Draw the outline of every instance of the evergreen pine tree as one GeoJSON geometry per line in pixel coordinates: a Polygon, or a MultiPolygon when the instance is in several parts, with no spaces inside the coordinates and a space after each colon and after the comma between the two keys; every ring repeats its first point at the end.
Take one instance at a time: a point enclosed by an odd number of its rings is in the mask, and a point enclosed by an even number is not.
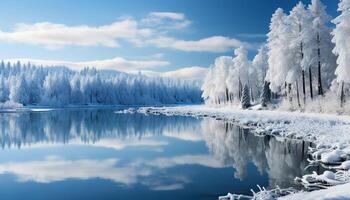
{"type": "Polygon", "coordinates": [[[247,108],[251,106],[250,101],[250,95],[249,88],[247,84],[245,84],[242,92],[242,97],[241,102],[242,108],[246,109],[247,108]]]}
{"type": "Polygon", "coordinates": [[[263,88],[263,90],[261,96],[261,105],[265,107],[266,107],[268,103],[270,103],[271,96],[271,92],[269,87],[270,83],[266,81],[265,82],[263,88]]]}

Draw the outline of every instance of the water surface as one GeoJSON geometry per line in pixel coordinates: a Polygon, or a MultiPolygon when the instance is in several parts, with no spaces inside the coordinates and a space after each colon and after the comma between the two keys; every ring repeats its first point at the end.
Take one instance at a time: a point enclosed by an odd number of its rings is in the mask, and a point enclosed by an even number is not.
{"type": "Polygon", "coordinates": [[[270,136],[259,137],[240,127],[212,119],[199,119],[188,117],[116,113],[117,109],[63,109],[44,112],[0,113],[0,186],[0,199],[115,199],[213,199],[228,192],[235,193],[250,194],[250,190],[258,184],[267,188],[277,186],[283,187],[296,186],[293,182],[294,177],[307,173],[304,169],[307,165],[307,148],[310,143],[299,141],[279,141],[270,136]]]}

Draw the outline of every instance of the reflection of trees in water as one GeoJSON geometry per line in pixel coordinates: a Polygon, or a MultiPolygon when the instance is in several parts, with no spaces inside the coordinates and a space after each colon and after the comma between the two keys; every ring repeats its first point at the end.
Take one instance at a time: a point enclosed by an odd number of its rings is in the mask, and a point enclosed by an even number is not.
{"type": "Polygon", "coordinates": [[[233,166],[235,169],[235,177],[242,179],[247,175],[247,167],[249,163],[253,163],[261,174],[268,173],[269,181],[271,187],[278,185],[282,187],[289,186],[291,182],[296,176],[300,177],[304,169],[307,165],[306,156],[307,147],[310,143],[299,141],[292,141],[288,140],[281,142],[270,136],[262,137],[258,137],[248,131],[231,124],[210,119],[206,119],[202,121],[194,118],[175,116],[168,117],[161,115],[125,114],[116,114],[111,110],[105,109],[81,110],[62,110],[39,113],[36,112],[0,114],[0,144],[3,148],[8,147],[18,147],[38,143],[67,143],[73,140],[78,140],[87,143],[92,143],[104,138],[137,139],[141,139],[148,136],[161,135],[165,133],[170,133],[174,135],[179,134],[203,131],[203,136],[210,151],[224,166],[233,166]]]}
{"type": "Polygon", "coordinates": [[[8,113],[4,114],[0,114],[0,143],[2,147],[19,147],[26,145],[42,142],[57,143],[66,143],[73,139],[78,139],[84,142],[96,142],[102,138],[115,137],[123,139],[132,138],[141,138],[147,136],[160,135],[165,132],[176,134],[187,131],[192,132],[195,130],[200,130],[200,121],[196,119],[187,117],[171,117],[152,115],[147,116],[143,114],[118,114],[113,112],[113,110],[102,109],[92,110],[62,110],[47,112],[8,113]]]}
{"type": "Polygon", "coordinates": [[[232,165],[236,169],[235,178],[244,179],[247,174],[247,167],[249,163],[253,163],[261,174],[265,172],[268,174],[269,180],[269,186],[273,187],[277,185],[283,187],[289,187],[294,178],[305,173],[304,168],[308,165],[307,158],[307,147],[312,144],[307,142],[287,140],[279,141],[274,137],[271,136],[259,137],[249,133],[249,130],[243,129],[237,126],[223,122],[211,120],[204,120],[202,124],[204,132],[204,138],[210,151],[216,159],[220,160],[224,165],[228,166],[232,165]]]}

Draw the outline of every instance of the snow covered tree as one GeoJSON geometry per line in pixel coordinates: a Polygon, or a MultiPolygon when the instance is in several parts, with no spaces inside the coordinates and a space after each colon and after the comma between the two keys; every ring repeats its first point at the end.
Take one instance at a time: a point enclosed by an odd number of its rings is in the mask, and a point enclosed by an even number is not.
{"type": "Polygon", "coordinates": [[[67,76],[63,73],[50,73],[45,79],[43,86],[44,97],[43,101],[45,104],[61,106],[63,105],[67,105],[69,103],[70,93],[71,90],[67,76]]]}
{"type": "Polygon", "coordinates": [[[296,7],[289,17],[287,16],[281,8],[278,8],[272,16],[270,26],[270,30],[268,34],[267,44],[268,50],[268,60],[269,68],[267,72],[266,79],[270,84],[270,89],[275,93],[282,92],[284,86],[285,97],[289,96],[289,101],[292,102],[292,84],[296,83],[297,93],[298,89],[297,78],[300,70],[300,66],[295,63],[297,49],[294,49],[291,42],[293,38],[294,26],[292,26],[292,22],[294,18],[296,11],[296,7]]]}
{"type": "Polygon", "coordinates": [[[70,82],[71,92],[71,102],[74,103],[74,104],[83,102],[83,94],[81,88],[81,83],[80,76],[77,74],[76,74],[71,78],[70,82]]]}
{"type": "MultiPolygon", "coordinates": [[[[41,87],[41,86],[43,82],[43,77],[41,77],[41,73],[40,69],[33,69],[31,73],[27,76],[28,78],[29,100],[29,104],[33,105],[36,104],[40,103],[42,94],[41,87]]],[[[29,64],[28,67],[31,67],[29,64]]]]}
{"type": "Polygon", "coordinates": [[[263,89],[261,96],[261,105],[265,107],[265,105],[266,107],[269,102],[270,104],[271,98],[271,91],[269,87],[269,84],[271,84],[265,81],[263,89]]]}
{"type": "Polygon", "coordinates": [[[267,72],[266,79],[270,84],[270,89],[276,93],[281,91],[281,87],[285,84],[287,75],[289,71],[290,67],[289,60],[288,56],[290,55],[289,49],[287,44],[289,44],[288,31],[288,26],[286,25],[286,21],[287,17],[282,8],[278,8],[272,16],[270,26],[270,30],[268,34],[267,44],[268,50],[268,57],[269,55],[268,61],[269,67],[267,72]]]}
{"type": "Polygon", "coordinates": [[[213,79],[215,74],[214,73],[214,66],[210,66],[207,73],[202,86],[201,88],[202,92],[203,90],[202,97],[206,103],[214,103],[213,99],[214,91],[214,83],[213,79]]]}
{"type": "Polygon", "coordinates": [[[242,91],[242,95],[241,104],[243,109],[245,109],[251,106],[250,97],[250,93],[249,88],[247,84],[245,84],[242,91]]]}
{"type": "Polygon", "coordinates": [[[233,62],[233,66],[231,69],[229,78],[230,76],[231,80],[235,74],[235,78],[236,77],[234,82],[230,81],[232,83],[231,86],[235,85],[236,90],[238,90],[238,96],[240,100],[241,98],[242,91],[243,89],[243,85],[247,84],[248,86],[250,81],[249,78],[249,72],[251,68],[251,63],[248,59],[248,54],[247,50],[243,47],[241,47],[236,49],[235,50],[234,52],[235,56],[232,61],[233,62]]]}
{"type": "Polygon", "coordinates": [[[0,102],[6,102],[8,99],[9,94],[9,90],[7,86],[8,84],[4,77],[0,76],[0,102]]]}
{"type": "Polygon", "coordinates": [[[266,45],[262,45],[258,50],[258,52],[254,58],[252,62],[254,68],[258,71],[258,75],[257,78],[258,78],[260,83],[263,84],[265,81],[266,74],[268,69],[268,50],[266,45]]]}
{"type": "Polygon", "coordinates": [[[219,104],[226,103],[233,103],[237,99],[238,104],[241,100],[243,85],[245,84],[249,85],[249,89],[251,96],[255,95],[253,91],[258,91],[257,87],[255,83],[259,79],[257,78],[258,74],[257,70],[253,67],[251,61],[249,61],[247,54],[247,50],[243,47],[241,47],[234,50],[234,58],[226,56],[222,56],[215,59],[215,62],[213,66],[211,66],[202,86],[202,90],[203,92],[202,96],[208,104],[209,103],[219,104]]]}
{"type": "Polygon", "coordinates": [[[338,6],[338,11],[342,13],[332,21],[336,26],[332,33],[333,37],[332,42],[336,45],[332,52],[338,56],[337,61],[338,66],[335,72],[337,77],[336,79],[339,84],[341,84],[341,106],[345,100],[344,89],[344,84],[349,84],[350,82],[350,42],[349,38],[350,32],[350,0],[341,0],[338,6]]]}
{"type": "Polygon", "coordinates": [[[25,78],[24,74],[20,74],[22,75],[18,75],[11,78],[10,83],[10,92],[9,97],[10,101],[20,103],[24,105],[27,105],[29,101],[28,89],[27,82],[25,78]]]}
{"type": "Polygon", "coordinates": [[[335,69],[335,55],[332,54],[331,50],[333,46],[331,42],[329,29],[327,25],[330,19],[325,10],[326,7],[318,0],[313,0],[310,6],[306,9],[304,4],[300,2],[293,8],[288,16],[284,14],[283,9],[277,9],[273,15],[271,20],[270,29],[267,42],[268,52],[268,60],[269,68],[267,73],[266,80],[270,82],[270,87],[273,93],[282,92],[284,85],[284,92],[291,103],[295,94],[299,106],[301,105],[299,97],[299,86],[301,80],[304,104],[306,101],[306,73],[309,72],[309,85],[310,97],[313,98],[313,78],[317,78],[318,82],[317,86],[319,95],[323,95],[325,90],[329,88],[334,77],[333,73],[335,69]],[[319,73],[313,73],[313,66],[317,67],[319,73]]]}
{"type": "Polygon", "coordinates": [[[206,76],[206,77],[202,86],[202,90],[203,92],[202,96],[206,101],[208,103],[220,104],[223,103],[229,103],[231,98],[230,99],[230,94],[229,87],[226,81],[229,75],[229,70],[232,65],[232,58],[227,56],[222,56],[217,58],[216,57],[214,65],[210,67],[209,71],[206,76]]]}
{"type": "Polygon", "coordinates": [[[163,103],[161,104],[172,103],[197,103],[202,102],[199,82],[195,81],[187,81],[169,78],[150,77],[139,74],[139,75],[128,74],[116,71],[97,70],[93,68],[86,68],[80,71],[71,70],[65,67],[40,67],[29,64],[22,65],[19,61],[15,64],[0,62],[0,104],[9,101],[26,105],[40,105],[63,106],[70,104],[154,104],[163,103]]]}
{"type": "Polygon", "coordinates": [[[255,71],[257,74],[255,75],[256,79],[252,80],[253,87],[255,87],[257,92],[257,96],[258,96],[262,95],[259,93],[262,92],[267,81],[265,80],[268,67],[268,50],[266,45],[262,45],[259,49],[258,52],[254,58],[252,62],[252,66],[255,71]]]}
{"type": "Polygon", "coordinates": [[[220,105],[220,103],[228,102],[229,100],[229,91],[226,82],[227,77],[229,74],[229,69],[231,64],[232,66],[232,58],[227,56],[222,56],[215,59],[215,65],[214,63],[215,69],[215,76],[214,81],[215,85],[214,96],[216,96],[217,101],[220,105]]]}
{"type": "MultiPolygon", "coordinates": [[[[290,61],[289,61],[292,66],[287,82],[291,84],[295,82],[298,95],[299,91],[298,84],[300,71],[302,78],[302,83],[303,99],[305,104],[306,98],[305,76],[305,72],[308,68],[311,75],[310,63],[312,58],[312,51],[311,38],[313,37],[312,30],[312,17],[310,13],[305,9],[305,5],[300,1],[292,10],[288,18],[288,26],[290,26],[290,44],[291,51],[294,56],[292,56],[290,61]]],[[[299,96],[297,95],[299,104],[299,96]]],[[[310,84],[313,82],[310,80],[310,84]]]]}
{"type": "Polygon", "coordinates": [[[323,96],[325,89],[329,88],[331,84],[335,77],[334,73],[336,66],[336,56],[332,52],[334,45],[331,41],[331,31],[327,26],[332,18],[326,13],[326,6],[319,0],[312,0],[308,8],[312,16],[312,29],[311,42],[309,48],[311,52],[309,60],[310,60],[309,65],[317,65],[318,94],[323,96]]]}

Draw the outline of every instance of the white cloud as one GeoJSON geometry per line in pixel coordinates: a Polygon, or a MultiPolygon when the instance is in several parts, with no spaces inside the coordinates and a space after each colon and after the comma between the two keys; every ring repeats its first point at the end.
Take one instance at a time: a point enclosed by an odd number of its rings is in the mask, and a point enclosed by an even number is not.
{"type": "Polygon", "coordinates": [[[0,40],[36,45],[42,45],[48,48],[54,49],[63,47],[67,45],[92,46],[119,47],[118,39],[128,39],[149,37],[152,33],[151,29],[144,28],[142,29],[138,27],[138,22],[131,19],[126,19],[124,20],[115,22],[111,24],[97,27],[84,25],[74,26],[69,26],[62,24],[57,24],[46,22],[31,24],[17,24],[15,28],[12,32],[6,32],[0,31],[0,40]]]}
{"type": "Polygon", "coordinates": [[[164,55],[163,53],[155,53],[157,54],[150,55],[149,58],[160,59],[161,59],[165,56],[164,55]]]}
{"type": "MultiPolygon", "coordinates": [[[[188,52],[205,52],[218,53],[231,51],[235,48],[243,46],[249,49],[256,49],[258,45],[245,42],[235,38],[218,35],[213,35],[208,37],[189,40],[169,36],[173,30],[183,30],[189,27],[192,23],[184,13],[172,12],[150,12],[145,18],[135,19],[131,17],[125,18],[120,18],[113,23],[99,26],[83,25],[72,25],[60,24],[49,22],[44,22],[29,24],[21,23],[16,25],[12,31],[4,31],[0,30],[0,41],[42,46],[49,49],[59,49],[68,46],[72,46],[94,47],[99,46],[113,48],[119,48],[125,42],[138,48],[151,47],[188,52]]],[[[129,61],[118,57],[110,60],[106,60],[102,63],[98,61],[89,64],[101,65],[101,68],[111,68],[125,71],[137,65],[136,70],[151,68],[147,66],[153,66],[155,67],[169,65],[163,61],[148,62],[142,61],[129,61]],[[116,66],[111,66],[111,63],[116,66]]],[[[236,37],[262,37],[261,34],[240,34],[236,37]]]]}
{"type": "Polygon", "coordinates": [[[178,69],[179,70],[170,71],[162,73],[162,76],[166,77],[170,77],[183,79],[194,80],[204,80],[205,77],[208,70],[207,68],[196,66],[192,66],[194,67],[189,67],[178,69]]]}
{"type": "Polygon", "coordinates": [[[150,12],[146,18],[140,19],[125,18],[110,24],[99,26],[78,25],[74,26],[70,26],[63,24],[58,24],[49,22],[45,22],[30,24],[17,24],[13,31],[5,32],[0,30],[0,40],[4,41],[11,42],[43,46],[50,49],[55,49],[64,47],[69,45],[84,46],[101,46],[115,48],[120,46],[120,41],[123,40],[127,41],[138,47],[152,46],[152,47],[172,49],[181,51],[192,52],[226,52],[231,50],[240,46],[245,46],[248,48],[255,48],[250,45],[237,39],[218,35],[202,38],[195,40],[185,40],[167,36],[170,29],[183,29],[189,27],[192,22],[186,18],[185,13],[167,12],[150,12]]]}
{"type": "Polygon", "coordinates": [[[169,29],[184,29],[190,26],[192,22],[186,18],[185,14],[183,13],[169,12],[151,12],[146,18],[142,19],[140,24],[141,24],[148,27],[152,27],[160,30],[169,29]]]}
{"type": "Polygon", "coordinates": [[[240,37],[251,38],[263,38],[263,39],[267,37],[267,36],[266,34],[254,33],[242,33],[237,35],[240,37]]]}
{"type": "Polygon", "coordinates": [[[215,53],[231,51],[232,49],[237,47],[244,46],[249,49],[254,48],[249,44],[236,39],[227,37],[219,36],[215,36],[204,38],[197,40],[182,40],[171,37],[161,36],[156,38],[147,40],[145,41],[145,45],[152,45],[161,48],[167,48],[171,49],[184,51],[189,52],[215,52],[215,53]]]}
{"type": "Polygon", "coordinates": [[[153,69],[159,67],[163,67],[171,65],[168,61],[158,60],[128,60],[124,58],[120,57],[114,57],[116,58],[102,60],[98,60],[78,62],[69,61],[55,60],[31,59],[23,58],[8,59],[4,61],[15,62],[19,61],[23,63],[27,63],[29,62],[36,65],[53,66],[66,66],[72,69],[81,69],[88,66],[90,67],[94,67],[98,69],[109,69],[121,71],[125,72],[129,72],[141,70],[146,70],[153,69]]]}
{"type": "Polygon", "coordinates": [[[186,19],[184,14],[183,13],[167,12],[151,12],[149,15],[153,17],[162,18],[167,18],[175,20],[184,20],[186,19]]]}
{"type": "MultiPolygon", "coordinates": [[[[146,75],[149,76],[158,76],[172,78],[176,78],[186,80],[192,80],[203,81],[205,77],[208,70],[208,69],[203,67],[197,66],[193,66],[191,67],[186,67],[175,70],[163,72],[158,72],[147,70],[142,70],[141,72],[146,75]]],[[[134,73],[139,73],[135,71],[134,73]]]]}

